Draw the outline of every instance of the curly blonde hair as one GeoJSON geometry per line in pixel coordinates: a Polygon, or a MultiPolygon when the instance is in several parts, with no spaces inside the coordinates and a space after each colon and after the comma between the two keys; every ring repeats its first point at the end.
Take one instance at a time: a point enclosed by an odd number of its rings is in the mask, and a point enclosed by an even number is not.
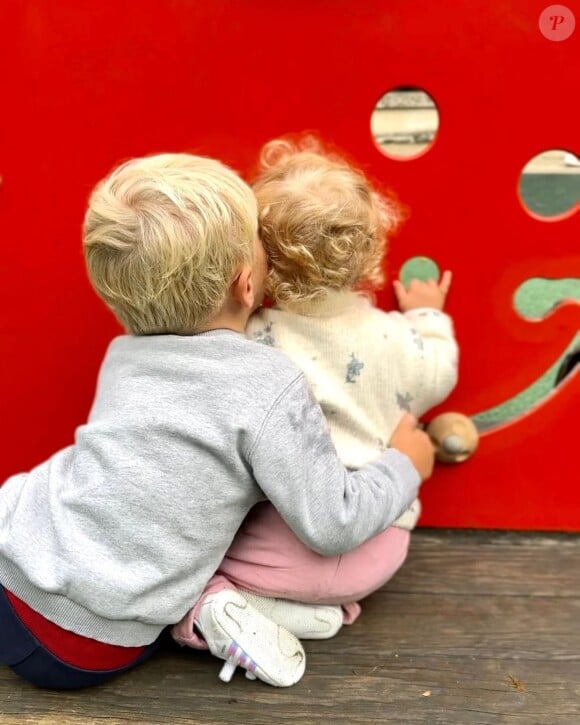
{"type": "Polygon", "coordinates": [[[399,206],[394,201],[375,191],[363,173],[336,154],[327,152],[318,139],[309,136],[297,141],[282,139],[271,141],[264,146],[260,159],[260,172],[252,186],[258,203],[259,233],[269,258],[270,269],[267,292],[275,303],[289,308],[294,303],[309,302],[323,297],[331,290],[356,289],[379,289],[384,283],[383,258],[386,252],[387,236],[400,222],[399,206]]]}
{"type": "Polygon", "coordinates": [[[93,287],[128,331],[136,335],[157,334],[190,334],[202,328],[220,309],[225,301],[229,287],[240,265],[254,260],[254,240],[257,235],[257,206],[252,190],[231,169],[212,159],[185,154],[161,154],[132,160],[116,169],[96,187],[91,196],[84,224],[84,251],[88,273],[93,287]]]}

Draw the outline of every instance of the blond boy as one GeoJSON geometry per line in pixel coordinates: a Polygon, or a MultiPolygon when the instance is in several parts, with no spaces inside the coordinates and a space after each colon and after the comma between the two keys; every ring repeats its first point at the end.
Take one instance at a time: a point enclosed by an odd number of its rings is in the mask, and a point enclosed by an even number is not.
{"type": "MultiPolygon", "coordinates": [[[[433,456],[427,438],[409,421],[399,430],[399,451],[391,450],[370,466],[352,475],[341,465],[304,377],[282,353],[248,341],[243,333],[248,317],[261,301],[266,271],[264,252],[257,238],[257,209],[251,190],[230,170],[214,160],[183,154],[168,154],[133,160],[118,168],[94,190],[85,221],[84,244],[88,273],[94,288],[128,332],[110,343],[100,370],[95,398],[88,420],[76,430],[75,442],[32,470],[10,477],[0,488],[0,660],[30,682],[43,687],[70,688],[98,684],[144,660],[158,648],[165,628],[183,616],[218,566],[243,519],[253,505],[269,498],[304,543],[329,555],[345,551],[378,532],[415,497],[421,479],[429,475],[433,456]]],[[[304,673],[304,652],[297,638],[253,608],[237,592],[223,592],[207,600],[196,624],[214,655],[227,661],[226,678],[237,665],[269,684],[288,687],[304,673]]]]}

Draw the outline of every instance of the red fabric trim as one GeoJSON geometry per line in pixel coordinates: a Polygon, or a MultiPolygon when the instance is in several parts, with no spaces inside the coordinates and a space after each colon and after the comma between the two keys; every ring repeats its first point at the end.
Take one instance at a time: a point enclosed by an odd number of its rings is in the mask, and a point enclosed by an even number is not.
{"type": "Polygon", "coordinates": [[[16,614],[34,637],[53,654],[66,663],[79,668],[98,671],[115,669],[128,665],[143,653],[146,647],[124,647],[100,642],[96,640],[78,635],[62,628],[40,615],[9,591],[5,589],[5,593],[16,614]]]}

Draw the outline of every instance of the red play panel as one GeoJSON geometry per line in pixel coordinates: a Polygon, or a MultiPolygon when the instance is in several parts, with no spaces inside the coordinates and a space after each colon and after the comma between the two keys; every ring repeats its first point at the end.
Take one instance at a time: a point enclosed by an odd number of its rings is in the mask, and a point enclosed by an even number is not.
{"type": "MultiPolygon", "coordinates": [[[[557,147],[580,153],[577,91],[580,27],[566,40],[547,40],[537,24],[547,0],[461,0],[438,3],[431,0],[299,0],[292,3],[185,0],[158,1],[3,0],[0,12],[0,202],[1,478],[32,466],[72,440],[74,429],[87,415],[102,354],[119,327],[88,286],[83,265],[79,232],[89,191],[117,162],[135,155],[186,150],[218,157],[248,175],[263,142],[282,133],[312,129],[342,148],[408,204],[412,216],[393,244],[388,266],[394,274],[409,256],[426,255],[456,272],[449,304],[462,350],[459,387],[445,407],[473,414],[499,404],[533,383],[560,355],[580,327],[580,306],[568,303],[540,322],[523,321],[512,308],[515,289],[528,277],[580,277],[580,214],[547,223],[525,213],[517,197],[518,177],[527,161],[541,151],[557,147]],[[398,86],[418,86],[428,92],[438,104],[441,125],[434,147],[413,161],[389,160],[378,150],[370,133],[370,117],[378,97],[398,86]]],[[[542,405],[523,418],[484,435],[476,457],[464,465],[440,470],[424,488],[424,525],[439,525],[580,530],[580,486],[577,448],[580,375],[576,374],[542,405]]],[[[383,294],[380,304],[392,306],[391,292],[383,294]]],[[[569,1],[578,22],[580,8],[569,1]]]]}

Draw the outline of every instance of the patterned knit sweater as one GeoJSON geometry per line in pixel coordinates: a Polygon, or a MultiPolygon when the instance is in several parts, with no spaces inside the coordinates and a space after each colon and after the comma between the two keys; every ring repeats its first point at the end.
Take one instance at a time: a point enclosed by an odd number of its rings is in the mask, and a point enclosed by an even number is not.
{"type": "MultiPolygon", "coordinates": [[[[331,292],[324,299],[291,307],[292,311],[279,308],[261,308],[250,320],[246,331],[250,339],[281,349],[303,370],[324,413],[340,459],[347,468],[358,469],[375,459],[387,448],[393,432],[405,411],[419,417],[447,397],[457,383],[458,348],[449,316],[435,309],[421,308],[404,313],[383,311],[374,307],[368,297],[352,292],[331,292]]],[[[416,505],[396,523],[405,528],[413,528],[420,508],[416,505]]]]}

